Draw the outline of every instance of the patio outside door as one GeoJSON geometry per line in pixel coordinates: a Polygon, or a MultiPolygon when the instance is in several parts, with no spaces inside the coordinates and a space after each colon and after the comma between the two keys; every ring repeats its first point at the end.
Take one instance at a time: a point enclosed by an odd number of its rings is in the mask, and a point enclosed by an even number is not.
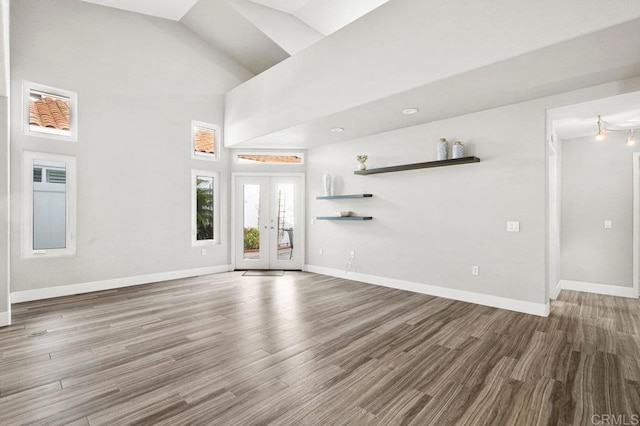
{"type": "Polygon", "coordinates": [[[300,270],[303,264],[304,234],[302,207],[302,178],[298,176],[237,176],[235,182],[235,269],[265,269],[300,270]]]}

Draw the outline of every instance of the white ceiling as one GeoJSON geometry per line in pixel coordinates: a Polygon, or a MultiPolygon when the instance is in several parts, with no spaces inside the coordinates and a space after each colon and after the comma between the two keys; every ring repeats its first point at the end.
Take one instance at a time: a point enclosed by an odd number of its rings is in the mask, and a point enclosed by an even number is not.
{"type": "Polygon", "coordinates": [[[607,128],[620,130],[640,128],[640,92],[631,93],[553,109],[548,112],[558,137],[563,140],[587,136],[596,134],[597,128],[598,114],[607,128]]]}
{"type": "Polygon", "coordinates": [[[168,19],[177,21],[181,19],[198,0],[82,0],[84,1],[110,7],[168,19]]]}
{"type": "Polygon", "coordinates": [[[340,29],[375,9],[389,0],[251,0],[251,1],[291,14],[315,30],[326,36],[340,29]]]}
{"type": "Polygon", "coordinates": [[[265,70],[289,57],[286,51],[260,30],[248,19],[241,14],[237,8],[233,6],[231,2],[226,0],[200,0],[194,6],[179,22],[252,73],[257,74],[265,70]],[[216,21],[216,25],[211,25],[212,21],[216,21]]]}
{"type": "Polygon", "coordinates": [[[387,2],[389,0],[311,0],[303,7],[295,12],[293,15],[322,34],[327,36],[339,30],[372,11],[387,2]]]}
{"type": "Polygon", "coordinates": [[[82,0],[87,2],[148,15],[179,21],[256,75],[349,24],[383,4],[389,0],[82,0]]]}
{"type": "Polygon", "coordinates": [[[288,13],[293,14],[314,0],[250,0],[257,3],[288,13]]]}

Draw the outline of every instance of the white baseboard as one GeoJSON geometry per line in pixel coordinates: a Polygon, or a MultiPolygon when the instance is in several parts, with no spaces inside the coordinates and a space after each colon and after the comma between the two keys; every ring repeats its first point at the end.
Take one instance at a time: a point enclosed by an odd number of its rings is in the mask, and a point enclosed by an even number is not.
{"type": "Polygon", "coordinates": [[[631,287],[625,287],[610,285],[577,281],[565,280],[561,280],[560,285],[562,289],[607,295],[630,298],[638,298],[638,291],[631,287]]]}
{"type": "Polygon", "coordinates": [[[10,313],[8,312],[0,312],[0,327],[4,327],[10,325],[11,325],[10,317],[10,313]]]}
{"type": "Polygon", "coordinates": [[[552,289],[552,294],[550,294],[550,298],[553,300],[556,300],[562,288],[561,283],[562,285],[562,281],[559,281],[555,287],[556,288],[552,289]]]}
{"type": "Polygon", "coordinates": [[[356,281],[387,287],[461,301],[503,309],[545,317],[549,315],[550,307],[549,303],[537,303],[466,291],[401,280],[370,275],[352,272],[347,273],[337,269],[322,267],[311,265],[305,265],[304,270],[310,272],[356,281]]]}
{"type": "Polygon", "coordinates": [[[11,303],[19,303],[73,295],[139,285],[184,278],[227,272],[231,271],[231,265],[221,265],[218,266],[176,271],[121,278],[84,283],[30,290],[15,292],[11,293],[11,303]]]}

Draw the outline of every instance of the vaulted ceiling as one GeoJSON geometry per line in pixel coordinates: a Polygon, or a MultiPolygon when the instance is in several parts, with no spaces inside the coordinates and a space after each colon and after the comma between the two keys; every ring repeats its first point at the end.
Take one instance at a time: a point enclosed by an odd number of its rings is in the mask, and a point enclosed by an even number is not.
{"type": "Polygon", "coordinates": [[[349,24],[389,0],[161,0],[83,0],[88,2],[164,18],[179,21],[204,39],[253,73],[258,74],[349,24]]]}
{"type": "Polygon", "coordinates": [[[631,53],[640,51],[640,3],[633,0],[616,0],[603,9],[600,0],[540,0],[536,2],[439,0],[83,0],[179,21],[214,47],[257,75],[225,94],[225,146],[249,148],[304,148],[346,140],[587,87],[640,75],[640,56],[631,53]],[[419,109],[419,113],[409,116],[400,113],[410,107],[419,109]],[[345,128],[343,133],[329,132],[334,127],[345,128]]]}

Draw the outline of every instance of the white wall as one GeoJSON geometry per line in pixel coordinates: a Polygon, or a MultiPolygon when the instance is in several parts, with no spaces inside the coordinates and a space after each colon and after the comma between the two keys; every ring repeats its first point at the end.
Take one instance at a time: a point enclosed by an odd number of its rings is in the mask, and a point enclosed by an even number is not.
{"type": "Polygon", "coordinates": [[[636,78],[486,111],[308,150],[308,219],[343,209],[375,217],[371,222],[308,222],[308,263],[313,266],[344,271],[350,250],[355,250],[357,271],[369,275],[429,285],[540,304],[548,300],[547,282],[546,131],[545,112],[547,108],[633,91],[640,87],[640,78],[636,78]],[[436,159],[435,144],[439,137],[465,141],[468,155],[481,157],[481,163],[367,176],[354,176],[356,154],[369,154],[369,168],[432,160],[436,159]],[[321,175],[327,172],[338,178],[340,193],[374,193],[370,200],[316,201],[314,197],[322,193],[321,175]],[[520,221],[521,233],[506,233],[506,221],[520,221]],[[480,266],[480,276],[471,276],[472,265],[480,266]],[[321,247],[325,255],[318,254],[321,247]]]}
{"type": "Polygon", "coordinates": [[[9,164],[9,99],[0,95],[0,182],[3,182],[0,186],[0,327],[10,324],[9,273],[9,173],[10,169],[9,164]]]}
{"type": "Polygon", "coordinates": [[[9,68],[10,61],[9,54],[9,0],[0,0],[0,182],[4,182],[0,187],[0,326],[8,325],[10,321],[9,276],[9,172],[10,168],[9,159],[9,68]]]}
{"type": "Polygon", "coordinates": [[[10,63],[9,50],[9,0],[0,0],[0,96],[9,97],[9,67],[10,63]]]}
{"type": "Polygon", "coordinates": [[[596,142],[593,136],[563,140],[562,175],[562,229],[561,252],[562,276],[563,280],[628,287],[633,287],[632,271],[633,199],[633,152],[640,151],[637,146],[629,147],[624,143],[628,134],[609,133],[604,142],[596,142]],[[604,220],[613,220],[613,229],[604,229],[604,220]]]}
{"type": "Polygon", "coordinates": [[[223,124],[223,93],[252,75],[204,42],[179,23],[72,0],[20,0],[11,3],[11,68],[12,110],[11,185],[11,262],[12,292],[229,264],[228,185],[230,177],[228,155],[216,163],[190,159],[191,120],[223,124]],[[24,150],[60,153],[77,157],[78,200],[77,217],[77,254],[73,257],[41,259],[21,259],[21,222],[22,154],[24,150]],[[78,143],[72,143],[22,135],[21,87],[23,79],[77,92],[79,108],[78,143]],[[191,168],[220,171],[222,175],[221,245],[211,248],[204,257],[198,248],[191,248],[191,168]]]}

